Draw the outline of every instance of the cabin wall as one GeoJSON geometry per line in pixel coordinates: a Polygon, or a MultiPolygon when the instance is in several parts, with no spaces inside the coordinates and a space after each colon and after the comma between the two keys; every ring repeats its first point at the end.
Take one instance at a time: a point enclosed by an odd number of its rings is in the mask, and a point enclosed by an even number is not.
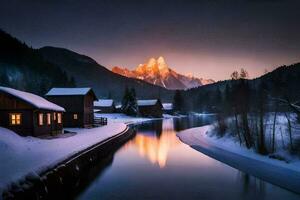
{"type": "Polygon", "coordinates": [[[162,117],[163,113],[162,108],[159,104],[154,104],[156,105],[146,106],[139,106],[139,112],[141,116],[148,117],[162,117]]]}
{"type": "Polygon", "coordinates": [[[63,122],[65,127],[82,127],[84,126],[83,119],[83,114],[81,111],[80,113],[76,112],[65,112],[63,118],[63,122]],[[77,114],[78,119],[74,119],[74,114],[77,114]]]}
{"type": "Polygon", "coordinates": [[[33,117],[32,110],[15,109],[13,110],[2,110],[1,108],[0,113],[0,126],[3,127],[7,128],[17,133],[22,136],[33,136],[34,131],[33,128],[33,117]],[[9,116],[10,113],[20,113],[22,116],[21,125],[10,125],[9,116]]]}
{"type": "Polygon", "coordinates": [[[4,93],[0,91],[0,110],[12,110],[16,109],[23,110],[32,110],[34,109],[30,104],[26,103],[25,102],[20,100],[9,94],[5,93],[4,93]]]}
{"type": "Polygon", "coordinates": [[[93,125],[94,122],[93,103],[95,99],[92,93],[90,92],[85,96],[84,101],[84,116],[83,123],[84,121],[84,126],[88,126],[93,125]]]}
{"type": "Polygon", "coordinates": [[[6,93],[0,92],[0,126],[7,128],[23,136],[34,136],[49,135],[55,133],[62,133],[63,124],[56,124],[54,121],[54,112],[50,111],[42,110],[34,108],[29,104],[22,100],[18,99],[11,95],[6,93]],[[15,113],[20,113],[22,117],[21,118],[21,125],[11,125],[10,122],[9,115],[15,113]],[[43,126],[38,126],[38,113],[44,113],[44,122],[45,122],[43,126]],[[51,113],[51,125],[47,125],[47,113],[51,113]]]}
{"type": "MultiPolygon", "coordinates": [[[[33,126],[34,132],[34,136],[50,135],[54,135],[62,133],[63,125],[63,123],[58,124],[57,120],[57,116],[55,121],[54,118],[54,112],[52,111],[41,110],[37,110],[33,112],[33,120],[34,128],[33,126]],[[42,113],[43,115],[43,121],[44,121],[43,125],[39,125],[39,114],[42,113]],[[47,114],[50,113],[51,115],[51,123],[49,126],[47,123],[47,114]]],[[[56,112],[59,113],[61,112],[56,112]]]]}
{"type": "Polygon", "coordinates": [[[77,96],[73,95],[68,95],[64,96],[47,96],[46,98],[50,101],[64,108],[65,108],[66,112],[64,113],[63,120],[64,127],[83,127],[84,125],[84,113],[85,107],[84,109],[85,100],[84,96],[78,95],[77,96]],[[74,114],[77,114],[78,118],[78,120],[74,119],[74,114]]]}
{"type": "Polygon", "coordinates": [[[0,126],[3,127],[7,128],[23,136],[28,136],[33,134],[32,109],[33,110],[32,106],[20,100],[9,94],[2,92],[0,92],[0,126]],[[20,113],[22,116],[22,121],[20,125],[10,125],[9,116],[10,113],[20,113]]]}

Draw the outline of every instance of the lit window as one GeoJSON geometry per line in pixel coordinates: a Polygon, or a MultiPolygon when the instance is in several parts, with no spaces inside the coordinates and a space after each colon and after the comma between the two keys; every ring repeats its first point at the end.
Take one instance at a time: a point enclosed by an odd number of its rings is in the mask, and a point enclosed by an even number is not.
{"type": "Polygon", "coordinates": [[[62,122],[62,117],[61,113],[57,113],[57,120],[58,124],[61,124],[62,122]]]}
{"type": "Polygon", "coordinates": [[[22,115],[18,113],[14,114],[10,114],[9,117],[10,115],[10,124],[13,125],[20,125],[21,123],[22,115]]]}
{"type": "Polygon", "coordinates": [[[47,125],[51,125],[51,114],[49,113],[47,113],[47,125]]]}
{"type": "Polygon", "coordinates": [[[53,119],[55,122],[56,118],[56,112],[54,112],[53,119]]]}
{"type": "Polygon", "coordinates": [[[77,114],[73,114],[73,119],[76,120],[78,119],[78,115],[77,114]]]}
{"type": "Polygon", "coordinates": [[[39,113],[39,117],[38,115],[39,119],[39,125],[42,126],[44,124],[43,113],[39,113]]]}

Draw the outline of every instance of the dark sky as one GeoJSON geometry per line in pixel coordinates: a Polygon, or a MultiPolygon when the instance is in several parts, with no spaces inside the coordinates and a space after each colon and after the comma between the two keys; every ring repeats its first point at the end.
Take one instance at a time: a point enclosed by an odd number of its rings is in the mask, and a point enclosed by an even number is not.
{"type": "Polygon", "coordinates": [[[0,28],[10,33],[34,47],[38,48],[46,45],[64,47],[89,56],[95,59],[100,63],[110,68],[115,65],[135,68],[139,63],[143,63],[151,57],[164,56],[169,66],[184,74],[190,73],[196,76],[219,80],[228,78],[231,71],[244,67],[250,72],[251,78],[263,73],[265,69],[271,70],[275,66],[300,62],[300,0],[200,0],[196,1],[182,0],[149,1],[117,0],[21,0],[0,1],[0,28]]]}

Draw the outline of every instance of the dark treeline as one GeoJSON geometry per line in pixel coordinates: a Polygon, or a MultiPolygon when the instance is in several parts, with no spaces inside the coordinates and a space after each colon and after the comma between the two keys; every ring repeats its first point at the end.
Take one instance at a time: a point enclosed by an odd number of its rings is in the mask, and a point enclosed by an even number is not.
{"type": "Polygon", "coordinates": [[[297,105],[300,101],[300,64],[295,64],[290,66],[283,66],[256,79],[248,80],[248,74],[244,69],[239,72],[233,72],[231,76],[231,80],[224,81],[186,91],[177,91],[174,96],[174,109],[179,112],[185,113],[190,112],[217,113],[217,125],[216,127],[218,135],[222,137],[226,132],[230,132],[235,135],[238,139],[241,145],[245,145],[248,148],[255,148],[259,153],[264,154],[272,153],[276,152],[276,128],[278,121],[278,115],[280,114],[285,116],[287,123],[286,133],[288,134],[289,142],[289,149],[291,152],[295,151],[295,145],[293,146],[292,120],[294,122],[291,113],[300,120],[300,107],[297,105]],[[269,125],[269,132],[267,139],[266,128],[269,125]]]}
{"type": "MultiPolygon", "coordinates": [[[[283,66],[279,67],[273,71],[266,74],[258,78],[251,80],[245,79],[245,81],[249,87],[250,93],[250,99],[256,99],[256,94],[261,86],[265,87],[269,96],[278,97],[282,98],[287,99],[291,102],[295,101],[300,100],[300,63],[299,63],[288,66],[283,66]]],[[[220,81],[216,83],[203,86],[184,91],[180,91],[182,98],[182,109],[186,112],[214,112],[218,113],[224,109],[223,103],[227,104],[225,98],[226,88],[231,89],[241,81],[231,76],[232,80],[220,81]]]]}
{"type": "Polygon", "coordinates": [[[66,72],[61,70],[61,69],[53,64],[48,62],[44,60],[40,54],[34,49],[21,42],[17,39],[13,37],[1,30],[0,31],[0,85],[5,86],[12,87],[42,95],[50,88],[53,87],[75,86],[75,82],[74,78],[68,76],[66,72]]]}

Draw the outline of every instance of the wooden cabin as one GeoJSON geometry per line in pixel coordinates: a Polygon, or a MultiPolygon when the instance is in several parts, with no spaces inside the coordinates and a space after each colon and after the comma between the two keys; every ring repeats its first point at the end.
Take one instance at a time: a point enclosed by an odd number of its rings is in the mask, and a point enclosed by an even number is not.
{"type": "Polygon", "coordinates": [[[101,99],[97,101],[94,101],[94,111],[98,113],[114,113],[116,111],[116,107],[113,99],[101,99]]]}
{"type": "Polygon", "coordinates": [[[95,94],[91,88],[53,88],[45,95],[48,100],[65,108],[66,110],[64,115],[63,122],[65,127],[92,127],[94,123],[93,102],[96,100],[98,100],[95,94]]]}
{"type": "Polygon", "coordinates": [[[25,136],[33,136],[52,135],[62,133],[63,127],[62,118],[63,120],[63,112],[65,112],[65,109],[53,103],[52,103],[41,97],[33,94],[5,87],[0,87],[0,126],[7,128],[15,132],[20,135],[25,136]]]}
{"type": "Polygon", "coordinates": [[[173,114],[173,104],[171,103],[164,103],[162,104],[163,108],[163,113],[166,114],[173,114]]]}
{"type": "Polygon", "coordinates": [[[158,118],[162,117],[163,113],[163,107],[161,101],[158,99],[152,99],[150,100],[139,100],[137,101],[139,112],[140,115],[146,117],[154,117],[158,118]]]}

